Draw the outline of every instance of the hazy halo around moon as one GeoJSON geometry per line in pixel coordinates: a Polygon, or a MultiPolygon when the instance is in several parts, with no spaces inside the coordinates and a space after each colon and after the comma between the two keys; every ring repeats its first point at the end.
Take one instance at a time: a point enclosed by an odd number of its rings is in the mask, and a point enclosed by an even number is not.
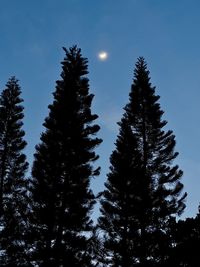
{"type": "Polygon", "coordinates": [[[106,51],[102,51],[98,53],[98,57],[101,61],[105,61],[108,57],[108,53],[106,51]]]}

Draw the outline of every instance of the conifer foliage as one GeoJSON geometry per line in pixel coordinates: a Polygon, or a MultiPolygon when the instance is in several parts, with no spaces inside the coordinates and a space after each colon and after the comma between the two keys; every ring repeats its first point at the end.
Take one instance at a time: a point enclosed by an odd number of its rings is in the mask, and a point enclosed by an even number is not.
{"type": "Polygon", "coordinates": [[[199,210],[195,218],[187,218],[184,220],[178,220],[180,221],[174,223],[172,230],[173,241],[175,245],[174,246],[171,250],[170,265],[171,267],[172,265],[181,266],[192,267],[199,266],[200,262],[199,256],[200,240],[200,207],[199,205],[199,210]]]}
{"type": "Polygon", "coordinates": [[[91,258],[87,251],[87,246],[88,236],[86,232],[90,231],[92,227],[92,222],[90,218],[90,212],[95,202],[95,198],[90,188],[90,178],[99,174],[99,168],[95,168],[93,164],[98,158],[94,150],[102,141],[95,136],[99,130],[99,126],[93,122],[99,117],[91,112],[91,106],[93,95],[89,93],[89,82],[86,76],[88,73],[87,59],[82,57],[80,49],[75,46],[68,50],[64,48],[65,56],[62,66],[61,80],[57,81],[54,96],[54,101],[49,107],[49,115],[45,120],[44,124],[45,130],[41,137],[41,142],[36,148],[32,172],[32,185],[31,192],[33,205],[32,210],[32,233],[34,237],[33,245],[34,251],[34,255],[33,260],[40,266],[74,266],[87,267],[92,266],[91,258]]]}
{"type": "Polygon", "coordinates": [[[175,146],[175,137],[171,131],[165,131],[167,122],[162,119],[163,112],[158,102],[159,98],[155,93],[155,88],[151,84],[148,70],[144,58],[140,57],[137,62],[134,73],[134,77],[129,98],[129,102],[125,107],[125,112],[121,121],[119,124],[120,128],[118,137],[116,143],[116,148],[113,152],[110,159],[111,165],[107,180],[105,184],[106,188],[102,194],[101,207],[102,216],[99,219],[99,227],[104,231],[105,243],[108,253],[108,260],[109,266],[120,266],[124,267],[139,266],[164,266],[167,260],[166,250],[170,243],[168,232],[168,224],[171,216],[181,215],[185,207],[184,200],[187,194],[182,194],[183,185],[180,180],[182,175],[182,172],[177,165],[172,164],[178,153],[174,152],[175,146]]]}
{"type": "Polygon", "coordinates": [[[23,106],[20,104],[24,101],[20,98],[21,92],[17,79],[13,76],[6,85],[6,87],[2,92],[0,98],[0,225],[0,250],[1,248],[0,257],[0,266],[28,266],[25,256],[26,247],[24,237],[27,213],[26,200],[26,196],[27,182],[25,178],[25,172],[27,171],[28,165],[26,161],[26,157],[23,151],[26,145],[24,138],[25,133],[22,129],[23,124],[22,120],[24,116],[23,111],[23,106]]]}

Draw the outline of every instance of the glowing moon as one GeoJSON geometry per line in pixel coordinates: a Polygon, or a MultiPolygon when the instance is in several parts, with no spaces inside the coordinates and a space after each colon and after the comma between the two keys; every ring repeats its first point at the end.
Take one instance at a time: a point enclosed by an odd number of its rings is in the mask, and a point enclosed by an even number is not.
{"type": "Polygon", "coordinates": [[[100,51],[102,52],[99,52],[98,57],[101,61],[105,61],[108,57],[108,53],[104,51],[100,51]]]}

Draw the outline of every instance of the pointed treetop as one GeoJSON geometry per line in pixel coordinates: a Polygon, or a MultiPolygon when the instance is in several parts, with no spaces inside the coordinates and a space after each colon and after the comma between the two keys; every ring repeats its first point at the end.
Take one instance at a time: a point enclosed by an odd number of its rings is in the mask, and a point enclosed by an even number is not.
{"type": "MultiPolygon", "coordinates": [[[[135,65],[134,74],[135,78],[139,77],[138,78],[141,76],[141,78],[144,78],[144,74],[146,77],[148,81],[149,79],[149,71],[147,69],[147,64],[144,58],[145,57],[139,57],[135,65]]],[[[134,80],[135,82],[135,79],[134,80]]]]}
{"type": "Polygon", "coordinates": [[[70,76],[72,72],[73,73],[77,75],[83,76],[87,74],[88,74],[87,67],[88,69],[88,59],[83,57],[81,53],[81,49],[76,46],[78,45],[74,45],[68,49],[64,47],[63,46],[63,51],[64,49],[66,55],[64,59],[65,60],[60,63],[63,65],[63,71],[61,75],[62,78],[64,74],[70,72],[70,76]]]}

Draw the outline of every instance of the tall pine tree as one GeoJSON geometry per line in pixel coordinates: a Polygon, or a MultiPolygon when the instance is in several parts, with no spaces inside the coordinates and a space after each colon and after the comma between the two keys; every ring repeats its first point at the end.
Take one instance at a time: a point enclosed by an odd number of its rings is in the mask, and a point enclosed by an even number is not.
{"type": "Polygon", "coordinates": [[[182,172],[177,165],[173,166],[172,163],[178,154],[174,152],[175,144],[175,137],[171,131],[165,131],[166,121],[162,119],[163,112],[158,102],[159,96],[155,95],[155,88],[151,84],[148,70],[144,58],[140,57],[137,61],[131,91],[129,95],[129,102],[125,107],[125,112],[119,125],[120,129],[116,144],[116,148],[113,152],[110,159],[111,165],[107,180],[105,184],[106,188],[102,195],[101,206],[102,215],[99,219],[99,226],[103,230],[105,237],[105,245],[107,249],[110,266],[116,266],[129,267],[138,265],[141,266],[158,266],[160,263],[163,267],[167,260],[167,256],[165,252],[170,244],[168,233],[168,224],[171,217],[182,213],[185,207],[184,202],[186,194],[182,194],[183,185],[180,181],[182,172]]]}
{"type": "Polygon", "coordinates": [[[23,151],[26,145],[24,138],[25,133],[22,129],[23,124],[22,120],[24,116],[23,111],[23,106],[20,104],[24,101],[20,98],[21,92],[17,79],[13,76],[8,82],[5,89],[2,92],[0,98],[0,221],[1,225],[0,234],[0,247],[1,251],[0,256],[0,266],[29,266],[26,259],[26,245],[24,237],[26,228],[27,205],[26,207],[27,199],[27,181],[25,178],[25,174],[29,165],[26,161],[26,157],[23,151]]]}
{"type": "Polygon", "coordinates": [[[46,130],[41,136],[41,143],[37,146],[32,171],[32,189],[33,213],[32,224],[33,228],[32,233],[34,237],[33,245],[34,251],[34,261],[40,266],[74,266],[87,267],[92,266],[91,257],[87,252],[88,240],[87,232],[91,230],[92,226],[92,221],[90,218],[90,213],[95,202],[95,198],[90,188],[90,182],[91,178],[99,174],[99,168],[95,168],[93,164],[98,158],[94,150],[99,145],[101,140],[95,136],[99,130],[99,126],[93,122],[99,117],[91,113],[91,104],[94,95],[89,93],[88,73],[87,59],[82,57],[80,49],[75,46],[68,50],[64,48],[66,55],[62,64],[61,80],[57,81],[53,104],[49,105],[49,116],[45,119],[44,126],[46,130]]]}

